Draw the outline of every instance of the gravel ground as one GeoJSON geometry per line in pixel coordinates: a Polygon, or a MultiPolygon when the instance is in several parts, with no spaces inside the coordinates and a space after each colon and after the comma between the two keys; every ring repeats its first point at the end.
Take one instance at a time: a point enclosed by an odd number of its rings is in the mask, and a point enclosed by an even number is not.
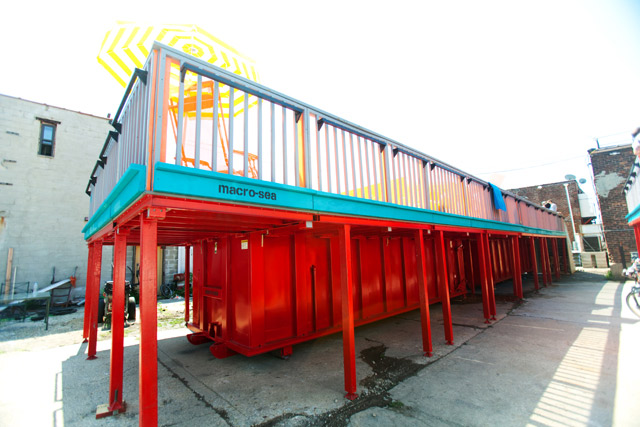
{"type": "MultiPolygon", "coordinates": [[[[0,353],[39,350],[81,343],[84,318],[84,307],[77,307],[77,312],[61,315],[53,315],[49,317],[49,329],[45,330],[44,320],[32,321],[27,317],[24,321],[0,319],[0,353]]],[[[184,298],[177,298],[172,300],[163,300],[158,302],[158,330],[184,328],[184,298]]],[[[125,337],[138,338],[140,331],[139,322],[134,322],[125,329],[125,337]]],[[[98,336],[99,341],[110,339],[111,335],[109,331],[103,331],[99,325],[98,336]]]]}

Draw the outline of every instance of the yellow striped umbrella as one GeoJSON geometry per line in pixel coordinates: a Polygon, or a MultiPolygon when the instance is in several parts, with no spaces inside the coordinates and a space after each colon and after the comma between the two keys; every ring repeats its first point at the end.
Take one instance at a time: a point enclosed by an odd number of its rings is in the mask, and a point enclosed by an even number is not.
{"type": "MultiPolygon", "coordinates": [[[[230,46],[195,25],[150,25],[118,21],[116,26],[106,33],[97,60],[122,86],[126,87],[135,68],[142,68],[151,50],[153,42],[157,41],[258,83],[258,74],[254,62],[230,46]]],[[[201,116],[203,120],[218,120],[223,126],[225,121],[230,120],[229,89],[228,85],[220,84],[219,91],[219,108],[218,117],[214,118],[212,113],[213,95],[213,86],[211,81],[204,81],[203,85],[202,100],[203,109],[201,116]]],[[[177,123],[178,95],[180,70],[177,64],[173,63],[170,70],[169,103],[171,121],[175,137],[177,123]]],[[[196,75],[187,71],[185,78],[185,104],[184,114],[187,119],[184,124],[186,130],[189,119],[195,118],[196,75]]],[[[241,91],[234,96],[234,118],[244,113],[244,101],[246,94],[241,91]]],[[[219,142],[223,145],[224,161],[228,161],[228,143],[226,135],[221,133],[219,142]]],[[[249,95],[248,104],[249,109],[257,104],[257,98],[249,95]]],[[[186,139],[183,151],[188,151],[189,144],[193,145],[193,140],[186,139]]],[[[250,163],[254,164],[257,156],[250,153],[250,163]]],[[[249,173],[255,178],[255,165],[249,173]]],[[[243,151],[234,150],[234,154],[243,154],[243,151]]]]}
{"type": "Polygon", "coordinates": [[[258,82],[258,75],[254,62],[240,53],[232,47],[195,25],[150,25],[118,21],[116,26],[106,33],[99,53],[97,58],[99,63],[125,88],[135,68],[141,68],[150,51],[154,41],[158,41],[251,80],[258,82]]]}

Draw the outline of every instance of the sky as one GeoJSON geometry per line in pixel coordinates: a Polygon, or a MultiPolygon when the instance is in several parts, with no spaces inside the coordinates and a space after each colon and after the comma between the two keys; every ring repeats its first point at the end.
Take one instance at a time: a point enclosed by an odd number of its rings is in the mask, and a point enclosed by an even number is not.
{"type": "Polygon", "coordinates": [[[436,1],[235,1],[141,2],[116,0],[107,2],[70,1],[5,3],[0,19],[0,93],[100,116],[114,114],[125,91],[98,63],[96,58],[106,32],[118,22],[196,24],[257,62],[261,84],[407,145],[506,189],[562,181],[567,173],[589,180],[581,188],[593,194],[587,150],[596,147],[596,138],[603,145],[630,143],[630,132],[640,126],[640,0],[436,1]]]}

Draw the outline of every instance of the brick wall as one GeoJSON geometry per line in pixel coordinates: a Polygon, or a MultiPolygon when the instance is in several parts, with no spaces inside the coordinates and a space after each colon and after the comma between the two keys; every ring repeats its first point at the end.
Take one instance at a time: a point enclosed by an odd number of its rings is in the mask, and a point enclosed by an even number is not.
{"type": "MultiPolygon", "coordinates": [[[[89,198],[84,191],[92,169],[110,127],[106,119],[7,96],[0,95],[0,162],[0,182],[4,183],[0,188],[0,232],[0,284],[5,281],[8,248],[14,248],[13,267],[17,267],[16,282],[28,281],[46,285],[52,280],[52,270],[55,266],[57,280],[69,277],[77,266],[77,287],[84,288],[87,268],[87,248],[81,232],[88,214],[89,198]],[[40,118],[57,122],[53,157],[42,156],[38,154],[41,124],[40,118]]],[[[103,257],[103,282],[111,272],[111,248],[105,247],[103,257]]]]}
{"type": "Polygon", "coordinates": [[[524,197],[534,203],[541,205],[543,201],[552,200],[557,206],[558,212],[563,215],[569,235],[570,240],[574,242],[574,234],[570,216],[564,184],[568,184],[568,188],[572,211],[577,231],[580,234],[581,215],[578,195],[580,191],[578,184],[574,181],[565,181],[561,182],[540,185],[507,190],[519,196],[524,197]]]}
{"type": "Polygon", "coordinates": [[[163,266],[164,276],[164,283],[168,283],[173,281],[173,275],[178,273],[178,247],[172,246],[164,247],[164,262],[163,266]]]}
{"type": "Polygon", "coordinates": [[[631,145],[624,145],[600,149],[593,149],[589,151],[599,205],[601,210],[605,239],[611,261],[615,263],[629,264],[630,252],[636,250],[633,230],[628,225],[625,216],[628,212],[625,197],[622,191],[634,160],[631,145]]]}

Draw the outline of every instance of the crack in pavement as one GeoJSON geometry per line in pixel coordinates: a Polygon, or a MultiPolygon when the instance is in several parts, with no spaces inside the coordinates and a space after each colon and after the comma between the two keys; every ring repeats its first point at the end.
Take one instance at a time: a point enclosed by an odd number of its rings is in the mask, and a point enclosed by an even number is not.
{"type": "Polygon", "coordinates": [[[220,417],[225,421],[227,425],[232,425],[228,412],[224,409],[218,408],[214,406],[208,401],[206,400],[205,396],[201,394],[192,388],[187,380],[179,375],[174,371],[166,364],[159,359],[158,358],[158,363],[170,372],[171,376],[179,381],[189,390],[193,393],[197,400],[201,402],[208,408],[212,410],[220,417]]]}

